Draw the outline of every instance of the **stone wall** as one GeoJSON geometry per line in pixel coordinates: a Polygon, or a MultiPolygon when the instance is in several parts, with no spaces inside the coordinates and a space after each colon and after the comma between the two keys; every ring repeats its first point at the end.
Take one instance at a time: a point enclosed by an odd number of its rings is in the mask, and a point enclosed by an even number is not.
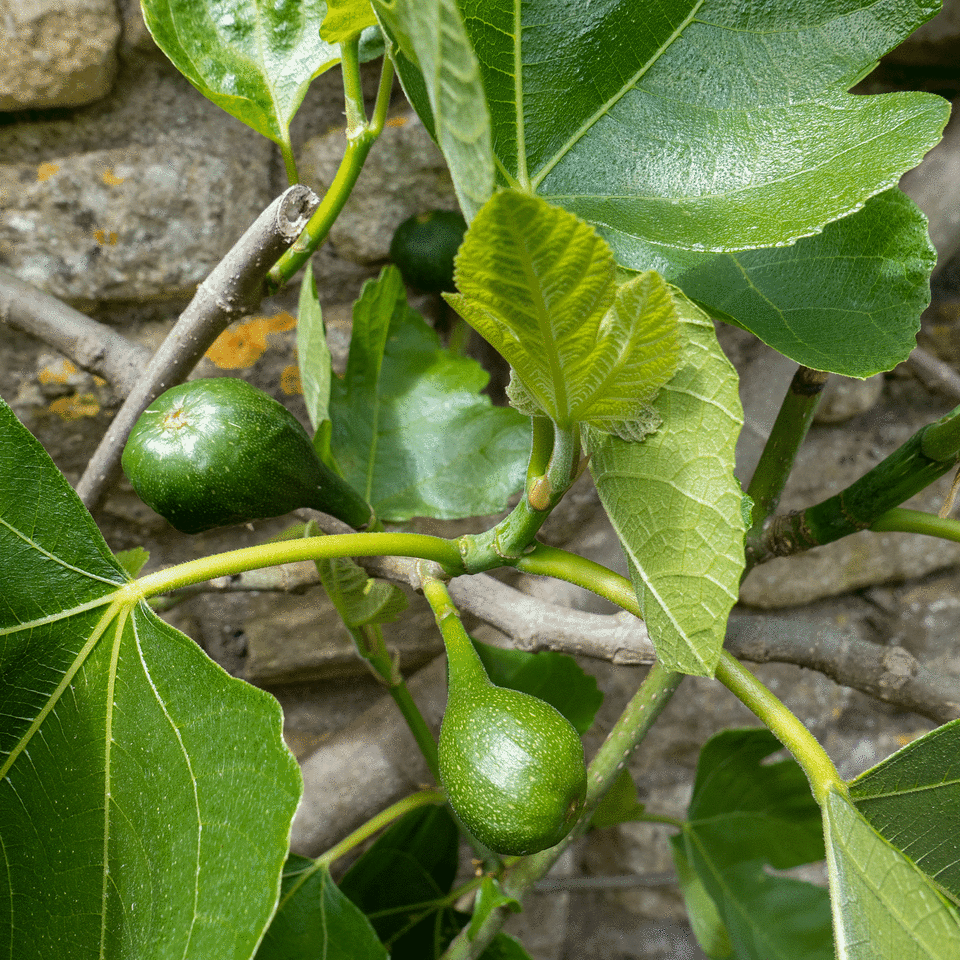
{"type": "MultiPolygon", "coordinates": [[[[157,52],[133,0],[0,0],[0,267],[84,311],[153,350],[197,286],[262,209],[287,185],[275,146],[205,100],[157,52]]],[[[759,567],[744,584],[744,603],[779,613],[793,631],[841,630],[879,644],[901,643],[922,660],[960,676],[954,641],[960,620],[957,546],[889,534],[880,544],[854,537],[808,555],[759,567]]],[[[231,671],[273,690],[286,708],[288,741],[303,759],[380,698],[320,590],[202,596],[167,614],[231,671]]],[[[352,300],[386,260],[391,233],[403,218],[422,209],[457,205],[438,152],[397,92],[385,134],[371,154],[355,194],[314,264],[336,364],[344,362],[352,300]]],[[[810,438],[787,493],[787,507],[833,492],[892,450],[920,425],[960,402],[960,398],[924,389],[907,366],[865,384],[839,382],[810,438]]],[[[626,891],[550,895],[546,918],[533,908],[523,915],[537,930],[536,957],[695,957],[675,884],[664,878],[626,891]]],[[[109,385],[21,332],[0,325],[0,392],[74,482],[119,404],[109,385]]],[[[823,741],[846,775],[860,770],[930,726],[929,722],[882,705],[798,667],[762,667],[761,674],[823,741]]],[[[716,729],[752,720],[717,684],[690,680],[632,766],[644,800],[665,814],[682,815],[699,746],[716,729]]],[[[960,207],[960,127],[954,123],[947,146],[904,183],[930,215],[942,260],[921,343],[954,365],[960,358],[960,227],[949,219],[960,207]]],[[[302,415],[293,346],[295,289],[265,302],[259,314],[234,324],[202,361],[199,374],[232,371],[254,381],[302,415]]],[[[122,483],[96,515],[115,550],[145,544],[155,567],[259,538],[282,527],[282,520],[188,539],[177,535],[122,483]]],[[[955,98],[960,90],[960,0],[948,0],[943,12],[886,60],[863,89],[915,86],[955,98]]],[[[318,79],[294,122],[294,140],[303,180],[322,194],[343,152],[341,80],[335,69],[318,79]]],[[[724,331],[724,343],[744,376],[743,396],[749,419],[739,450],[743,471],[754,462],[794,367],[736,332],[724,331]]],[[[565,865],[575,873],[661,875],[670,865],[664,830],[640,825],[591,837],[565,865]]],[[[620,551],[587,481],[573,492],[576,513],[560,511],[544,536],[621,569],[620,551]]],[[[412,616],[388,637],[409,669],[427,662],[441,647],[429,617],[414,597],[412,616]]],[[[592,748],[636,686],[642,670],[590,663],[608,697],[592,748]]],[[[602,611],[594,599],[562,584],[546,585],[529,577],[519,585],[553,602],[602,611]]],[[[921,498],[928,508],[946,493],[947,479],[921,498]]],[[[436,677],[429,696],[443,697],[436,677]]]]}

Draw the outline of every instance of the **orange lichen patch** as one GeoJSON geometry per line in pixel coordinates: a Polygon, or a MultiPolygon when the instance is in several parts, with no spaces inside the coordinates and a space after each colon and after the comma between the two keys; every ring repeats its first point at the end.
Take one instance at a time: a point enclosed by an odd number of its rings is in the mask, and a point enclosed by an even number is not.
{"type": "Polygon", "coordinates": [[[60,169],[59,164],[44,162],[39,165],[37,169],[37,182],[43,182],[55,175],[60,169]]]}
{"type": "Polygon", "coordinates": [[[75,393],[69,396],[57,399],[50,404],[49,411],[66,421],[78,420],[84,417],[96,416],[100,411],[100,405],[95,395],[75,393]]]}
{"type": "Polygon", "coordinates": [[[303,395],[303,389],[299,369],[296,365],[292,364],[284,368],[281,374],[280,385],[283,392],[287,395],[303,395]]]}
{"type": "Polygon", "coordinates": [[[117,186],[122,184],[126,178],[117,176],[112,169],[108,168],[104,170],[102,177],[103,183],[109,186],[117,186]]]}
{"type": "Polygon", "coordinates": [[[385,125],[388,127],[401,127],[408,122],[408,118],[404,116],[398,116],[398,117],[387,118],[385,125]]]}
{"type": "Polygon", "coordinates": [[[113,246],[117,244],[118,240],[118,234],[114,231],[106,231],[99,229],[94,232],[94,239],[102,246],[108,245],[113,246]]]}
{"type": "Polygon", "coordinates": [[[296,324],[296,319],[284,311],[270,317],[255,317],[223,332],[208,350],[205,356],[221,369],[244,369],[256,362],[269,346],[267,338],[268,334],[292,330],[296,324]]]}
{"type": "Polygon", "coordinates": [[[62,359],[44,367],[38,372],[38,379],[41,385],[62,384],[67,383],[70,377],[78,372],[78,368],[70,361],[66,359],[62,359]]]}

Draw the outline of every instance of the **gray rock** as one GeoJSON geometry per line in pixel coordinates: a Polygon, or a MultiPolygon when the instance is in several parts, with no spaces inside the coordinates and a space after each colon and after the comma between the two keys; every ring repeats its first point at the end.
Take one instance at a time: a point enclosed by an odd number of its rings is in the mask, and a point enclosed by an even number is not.
{"type": "Polygon", "coordinates": [[[833,375],[829,378],[826,385],[814,419],[816,423],[827,424],[839,424],[871,409],[879,400],[882,394],[884,380],[882,375],[877,375],[864,380],[833,375]]]}
{"type": "Polygon", "coordinates": [[[270,176],[273,145],[205,99],[167,65],[147,62],[126,66],[114,97],[78,111],[69,119],[59,117],[0,129],[0,262],[19,277],[86,310],[96,304],[190,298],[199,283],[274,196],[270,176]]]}
{"type": "Polygon", "coordinates": [[[4,49],[0,63],[0,111],[12,111],[33,108],[66,107],[89,103],[105,96],[111,89],[117,70],[116,46],[120,33],[120,24],[114,0],[0,0],[0,48],[4,49]]]}

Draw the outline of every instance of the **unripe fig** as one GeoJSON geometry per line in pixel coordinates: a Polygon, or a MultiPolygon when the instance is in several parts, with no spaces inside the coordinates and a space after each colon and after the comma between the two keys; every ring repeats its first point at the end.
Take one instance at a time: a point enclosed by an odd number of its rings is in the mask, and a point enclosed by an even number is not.
{"type": "Polygon", "coordinates": [[[149,405],[135,424],[122,454],[122,466],[140,498],[181,532],[194,534],[216,527],[279,516],[306,506],[330,514],[357,528],[371,521],[371,508],[350,486],[320,461],[303,426],[283,405],[243,380],[225,377],[190,381],[164,392],[149,405]]]}
{"type": "Polygon", "coordinates": [[[463,239],[467,225],[460,212],[445,210],[435,210],[413,216],[401,223],[391,241],[390,258],[399,269],[406,283],[425,292],[454,291],[454,258],[463,239]]]}
{"type": "Polygon", "coordinates": [[[503,855],[530,854],[555,845],[570,831],[582,809],[587,787],[582,741],[573,726],[554,707],[528,694],[494,685],[489,679],[465,632],[461,642],[447,643],[449,671],[448,701],[439,739],[440,776],[453,810],[476,838],[492,850],[503,855]]]}

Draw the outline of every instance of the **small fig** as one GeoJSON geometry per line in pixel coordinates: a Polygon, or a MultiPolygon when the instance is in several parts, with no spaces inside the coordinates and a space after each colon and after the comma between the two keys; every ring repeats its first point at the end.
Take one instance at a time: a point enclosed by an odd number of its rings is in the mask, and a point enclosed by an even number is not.
{"type": "Polygon", "coordinates": [[[570,831],[580,814],[586,794],[586,774],[582,741],[573,726],[555,708],[531,695],[492,684],[465,632],[461,641],[447,643],[449,671],[448,701],[439,739],[440,776],[453,810],[478,840],[492,850],[503,855],[528,855],[555,845],[570,831]]]}
{"type": "Polygon", "coordinates": [[[400,270],[405,282],[409,285],[425,292],[454,291],[454,259],[468,226],[460,212],[445,210],[435,210],[409,217],[397,229],[390,244],[390,258],[400,270]]]}
{"type": "Polygon", "coordinates": [[[224,377],[189,381],[160,394],[141,415],[130,434],[122,456],[122,467],[140,498],[181,532],[192,534],[220,526],[279,516],[306,506],[328,513],[357,528],[371,521],[371,507],[348,484],[321,462],[305,429],[283,405],[243,380],[224,377]]]}

